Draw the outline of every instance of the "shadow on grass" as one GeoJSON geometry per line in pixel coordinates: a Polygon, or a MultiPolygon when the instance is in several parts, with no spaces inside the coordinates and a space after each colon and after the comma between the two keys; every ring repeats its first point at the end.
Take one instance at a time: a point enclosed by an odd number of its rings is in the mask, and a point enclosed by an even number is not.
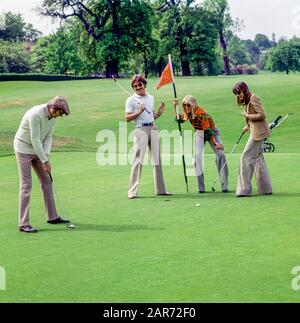
{"type": "Polygon", "coordinates": [[[227,193],[217,192],[208,192],[201,194],[196,192],[179,194],[174,194],[171,196],[141,196],[137,198],[132,200],[132,201],[136,201],[146,199],[160,200],[161,201],[169,202],[173,200],[180,199],[189,199],[194,198],[198,199],[202,197],[205,198],[209,197],[210,198],[219,197],[217,198],[224,197],[231,197],[235,196],[235,191],[231,191],[227,193]]]}
{"type": "Polygon", "coordinates": [[[84,223],[86,224],[75,223],[75,229],[70,229],[61,225],[59,225],[59,227],[51,229],[42,229],[38,230],[41,232],[54,231],[63,231],[64,229],[70,231],[91,231],[112,232],[122,232],[141,231],[154,231],[165,230],[164,228],[158,227],[151,227],[144,225],[138,225],[134,224],[130,225],[123,224],[125,225],[110,225],[88,224],[84,223]]]}
{"type": "MultiPolygon", "coordinates": [[[[163,196],[142,196],[135,199],[132,201],[136,201],[146,199],[161,200],[159,201],[171,202],[172,200],[181,199],[189,199],[214,198],[218,199],[223,198],[232,198],[236,199],[235,191],[229,191],[228,193],[218,192],[214,192],[207,191],[207,192],[202,194],[194,192],[191,193],[175,194],[169,197],[163,196]]],[[[283,192],[285,193],[276,192],[272,195],[262,196],[260,195],[256,192],[254,192],[252,196],[239,198],[240,199],[246,199],[251,198],[251,199],[264,197],[265,198],[288,197],[300,197],[300,192],[283,192]]]]}

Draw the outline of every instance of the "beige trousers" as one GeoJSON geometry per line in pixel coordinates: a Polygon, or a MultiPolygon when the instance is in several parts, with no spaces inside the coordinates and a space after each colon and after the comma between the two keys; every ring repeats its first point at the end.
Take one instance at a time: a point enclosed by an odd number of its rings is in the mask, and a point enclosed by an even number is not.
{"type": "MultiPolygon", "coordinates": [[[[228,167],[224,150],[219,150],[214,146],[212,142],[209,141],[209,143],[214,152],[216,156],[216,158],[215,162],[217,167],[218,173],[220,173],[220,183],[221,183],[222,190],[228,190],[228,176],[229,174],[228,167]],[[220,172],[222,170],[221,174],[220,172]]],[[[215,138],[218,143],[223,144],[219,135],[215,135],[215,138]]]]}
{"type": "Polygon", "coordinates": [[[44,170],[41,162],[39,158],[35,155],[30,155],[26,154],[16,153],[16,158],[19,170],[20,181],[19,200],[19,226],[25,226],[30,225],[29,218],[29,213],[30,195],[32,186],[31,167],[34,169],[39,179],[40,184],[44,199],[45,210],[48,220],[53,220],[58,217],[55,205],[52,188],[52,184],[49,176],[44,170]]]}
{"type": "Polygon", "coordinates": [[[239,174],[237,184],[236,195],[248,196],[252,194],[252,187],[251,182],[254,172],[259,193],[260,195],[268,194],[272,193],[272,187],[267,167],[265,161],[263,153],[263,140],[258,141],[254,141],[251,135],[245,147],[241,157],[240,164],[239,174]]]}
{"type": "Polygon", "coordinates": [[[198,186],[198,191],[205,191],[204,178],[204,171],[203,173],[204,167],[204,131],[202,130],[197,130],[195,131],[194,140],[194,150],[195,154],[194,158],[195,172],[196,177],[198,186]]]}
{"type": "Polygon", "coordinates": [[[159,136],[158,129],[155,125],[151,127],[136,128],[134,132],[134,155],[132,168],[130,180],[129,184],[128,197],[133,197],[137,196],[143,163],[146,152],[148,146],[151,153],[156,194],[162,194],[166,193],[166,190],[163,177],[161,161],[160,153],[159,136]]]}
{"type": "MultiPolygon", "coordinates": [[[[196,154],[195,157],[196,163],[195,168],[196,166],[196,172],[198,187],[198,192],[205,192],[205,183],[204,178],[203,165],[201,169],[197,164],[199,165],[203,164],[203,154],[205,142],[204,141],[204,131],[203,134],[203,138],[201,138],[201,131],[195,132],[195,150],[196,154]],[[199,173],[201,170],[202,174],[199,173]]],[[[209,143],[214,152],[216,156],[215,162],[217,167],[218,173],[220,173],[220,178],[222,190],[228,190],[228,168],[225,155],[224,150],[219,150],[214,146],[212,142],[209,141],[209,143]]],[[[217,135],[215,135],[216,139],[219,143],[222,143],[220,137],[217,135]]]]}

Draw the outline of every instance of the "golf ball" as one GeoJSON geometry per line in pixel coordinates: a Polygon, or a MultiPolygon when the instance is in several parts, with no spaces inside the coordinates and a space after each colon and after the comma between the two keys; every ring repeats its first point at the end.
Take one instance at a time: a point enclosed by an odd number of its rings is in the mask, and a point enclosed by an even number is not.
{"type": "Polygon", "coordinates": [[[68,228],[74,229],[76,227],[72,224],[68,225],[68,228]]]}
{"type": "Polygon", "coordinates": [[[196,204],[196,207],[200,207],[200,204],[196,204]]]}

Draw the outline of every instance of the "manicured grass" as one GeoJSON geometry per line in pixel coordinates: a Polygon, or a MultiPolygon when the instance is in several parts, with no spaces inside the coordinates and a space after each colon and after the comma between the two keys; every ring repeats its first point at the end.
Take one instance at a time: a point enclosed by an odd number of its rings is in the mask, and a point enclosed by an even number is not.
{"type": "MultiPolygon", "coordinates": [[[[7,274],[7,291],[0,292],[0,300],[7,302],[70,302],[178,302],[227,301],[231,302],[246,301],[299,301],[299,293],[291,289],[291,269],[299,263],[299,233],[300,219],[297,205],[299,200],[299,182],[290,178],[299,178],[299,167],[300,155],[268,155],[267,159],[276,195],[268,197],[253,197],[249,199],[236,199],[233,192],[226,195],[218,193],[197,194],[194,179],[190,179],[191,194],[185,193],[180,167],[165,167],[165,176],[169,189],[176,194],[173,198],[154,197],[151,169],[145,167],[139,200],[127,201],[126,190],[130,168],[126,167],[100,167],[96,165],[94,153],[55,153],[53,157],[55,180],[66,211],[78,228],[71,231],[62,226],[45,225],[41,195],[35,179],[31,205],[31,222],[41,230],[37,235],[27,235],[17,232],[17,207],[18,179],[14,157],[1,158],[1,209],[0,213],[1,265],[5,267],[7,274]],[[285,170],[278,175],[278,169],[285,170]]],[[[212,156],[207,156],[207,185],[215,174],[212,156]]],[[[238,155],[232,159],[230,187],[234,189],[238,155]]]]}
{"type": "MultiPolygon", "coordinates": [[[[54,83],[24,82],[9,82],[0,84],[1,101],[0,105],[1,155],[12,154],[9,142],[27,108],[45,101],[55,95],[64,94],[70,102],[73,115],[58,121],[55,133],[60,142],[52,156],[53,174],[66,212],[78,228],[71,231],[60,225],[46,225],[43,213],[43,204],[35,174],[31,202],[31,223],[41,230],[37,235],[27,235],[17,232],[18,190],[18,174],[14,156],[1,157],[0,190],[1,197],[0,220],[0,265],[7,270],[7,291],[0,291],[0,302],[281,302],[299,302],[300,294],[291,288],[293,266],[300,266],[299,247],[299,207],[300,187],[299,180],[300,144],[298,131],[299,119],[296,114],[274,132],[272,141],[277,147],[277,153],[266,156],[274,188],[275,196],[259,197],[254,183],[254,197],[247,199],[236,199],[234,194],[239,158],[238,153],[230,160],[230,194],[217,193],[197,194],[195,178],[189,178],[191,192],[186,194],[181,166],[164,166],[164,174],[168,190],[174,193],[173,198],[154,197],[151,167],[145,166],[141,179],[140,199],[129,201],[126,193],[131,166],[98,166],[96,162],[96,133],[102,129],[118,130],[118,121],[123,119],[124,97],[110,80],[54,83]]],[[[241,131],[243,123],[230,91],[238,77],[225,78],[204,78],[178,79],[179,96],[189,93],[197,95],[201,104],[214,116],[221,132],[228,153],[241,131]]],[[[244,78],[262,98],[270,117],[297,111],[299,75],[262,75],[244,78]]],[[[161,129],[177,129],[171,112],[172,90],[167,86],[159,92],[158,100],[165,99],[168,110],[158,123],[161,129]]],[[[207,154],[205,160],[207,192],[216,174],[213,155],[207,154]]],[[[153,93],[156,80],[149,80],[149,91],[153,93]]],[[[246,139],[245,137],[237,151],[241,151],[246,139]]],[[[123,86],[128,86],[128,80],[121,80],[123,86]]]]}

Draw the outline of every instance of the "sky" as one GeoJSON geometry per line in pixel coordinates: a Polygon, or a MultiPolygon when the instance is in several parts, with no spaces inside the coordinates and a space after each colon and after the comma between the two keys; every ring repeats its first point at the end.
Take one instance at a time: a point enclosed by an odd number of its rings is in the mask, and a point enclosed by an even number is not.
{"type": "MultiPolygon", "coordinates": [[[[291,38],[295,35],[300,37],[300,0],[228,0],[230,7],[230,11],[233,18],[238,18],[244,22],[245,28],[237,34],[243,39],[253,39],[257,33],[264,33],[270,38],[274,32],[278,40],[281,36],[291,38]]],[[[57,29],[58,23],[54,23],[50,18],[40,17],[32,10],[42,2],[42,0],[0,0],[0,14],[4,12],[9,11],[22,14],[26,22],[32,23],[35,28],[41,30],[46,36],[57,29]]]]}

